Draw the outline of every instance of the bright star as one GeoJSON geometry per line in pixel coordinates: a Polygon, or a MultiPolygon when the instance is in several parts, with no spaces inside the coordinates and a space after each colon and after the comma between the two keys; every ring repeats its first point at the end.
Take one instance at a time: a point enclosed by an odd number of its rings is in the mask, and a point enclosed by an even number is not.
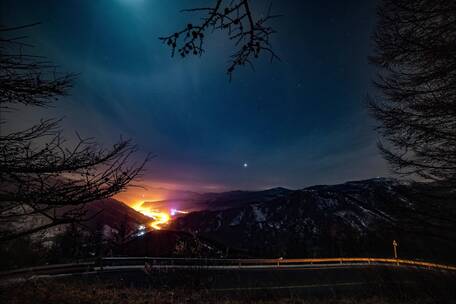
{"type": "Polygon", "coordinates": [[[247,168],[248,166],[247,162],[246,164],[245,162],[243,165],[244,168],[247,168]]]}

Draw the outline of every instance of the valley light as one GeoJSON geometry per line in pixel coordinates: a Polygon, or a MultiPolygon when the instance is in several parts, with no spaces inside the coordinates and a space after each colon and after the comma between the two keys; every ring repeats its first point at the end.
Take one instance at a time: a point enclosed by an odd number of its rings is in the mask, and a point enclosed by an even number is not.
{"type": "Polygon", "coordinates": [[[150,224],[151,227],[156,230],[160,230],[162,229],[161,225],[164,225],[168,223],[170,219],[170,217],[167,213],[161,212],[152,212],[152,216],[155,220],[152,222],[150,224]]]}
{"type": "Polygon", "coordinates": [[[168,213],[150,209],[142,206],[143,202],[142,200],[133,206],[134,207],[132,208],[148,217],[152,218],[152,220],[149,224],[150,227],[155,230],[161,230],[163,225],[166,225],[170,220],[170,216],[168,213]]]}
{"type": "MultiPolygon", "coordinates": [[[[144,201],[140,201],[133,206],[132,206],[135,210],[139,212],[152,219],[152,221],[148,224],[152,229],[157,230],[162,230],[163,226],[167,225],[174,216],[178,214],[187,214],[188,212],[180,210],[173,208],[169,210],[169,213],[158,210],[154,210],[150,208],[143,206],[144,201]]],[[[139,231],[143,231],[146,230],[146,226],[140,225],[138,228],[139,231]]]]}
{"type": "Polygon", "coordinates": [[[174,209],[170,209],[170,214],[171,216],[175,216],[177,214],[188,214],[188,212],[176,209],[172,208],[174,209]]]}

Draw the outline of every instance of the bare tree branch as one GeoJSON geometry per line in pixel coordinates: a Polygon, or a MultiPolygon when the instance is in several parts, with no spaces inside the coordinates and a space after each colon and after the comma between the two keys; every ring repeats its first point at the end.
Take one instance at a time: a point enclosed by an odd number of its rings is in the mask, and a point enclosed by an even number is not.
{"type": "Polygon", "coordinates": [[[201,56],[204,51],[203,45],[206,34],[210,31],[214,31],[218,30],[227,32],[229,39],[235,43],[236,50],[231,57],[227,68],[227,72],[231,80],[235,68],[248,64],[253,68],[252,60],[264,53],[269,55],[271,61],[280,59],[273,50],[270,43],[271,35],[275,33],[274,29],[266,24],[272,19],[278,17],[278,15],[271,15],[271,5],[266,15],[259,18],[254,17],[248,0],[236,0],[230,1],[216,0],[214,7],[205,7],[189,9],[184,10],[184,12],[191,12],[204,13],[201,24],[194,24],[190,23],[184,28],[170,35],[158,38],[171,48],[173,57],[177,51],[182,58],[191,55],[201,56]]]}

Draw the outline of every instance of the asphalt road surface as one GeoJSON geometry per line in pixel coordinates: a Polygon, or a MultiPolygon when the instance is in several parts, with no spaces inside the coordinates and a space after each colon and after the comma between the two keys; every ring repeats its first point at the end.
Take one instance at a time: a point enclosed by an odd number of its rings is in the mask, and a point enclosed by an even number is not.
{"type": "MultiPolygon", "coordinates": [[[[158,288],[199,289],[222,296],[232,295],[263,297],[279,296],[324,295],[376,295],[396,297],[425,295],[435,298],[456,299],[456,272],[444,271],[393,265],[349,265],[345,264],[333,265],[279,266],[214,267],[162,266],[152,266],[146,270],[144,266],[112,267],[106,267],[101,271],[72,275],[71,278],[108,282],[119,283],[142,288],[158,288]]],[[[64,274],[61,278],[68,278],[64,274]]]]}

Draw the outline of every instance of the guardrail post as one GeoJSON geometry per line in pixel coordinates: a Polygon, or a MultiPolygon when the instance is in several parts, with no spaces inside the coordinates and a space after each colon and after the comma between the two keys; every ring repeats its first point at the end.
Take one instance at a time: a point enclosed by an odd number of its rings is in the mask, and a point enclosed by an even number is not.
{"type": "Polygon", "coordinates": [[[280,265],[280,261],[283,260],[283,257],[281,257],[277,259],[277,267],[281,266],[280,265]]]}

